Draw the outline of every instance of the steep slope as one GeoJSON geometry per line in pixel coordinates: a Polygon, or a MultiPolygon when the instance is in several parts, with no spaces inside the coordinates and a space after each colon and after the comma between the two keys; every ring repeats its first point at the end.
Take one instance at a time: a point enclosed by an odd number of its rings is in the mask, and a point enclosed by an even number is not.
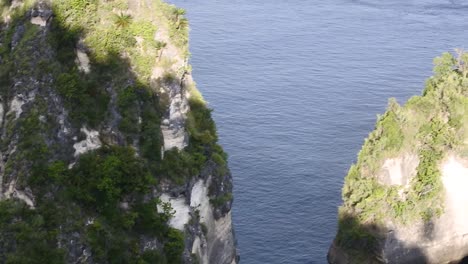
{"type": "Polygon", "coordinates": [[[343,205],[339,210],[339,226],[337,235],[328,255],[329,263],[447,263],[457,261],[468,255],[468,215],[465,208],[468,204],[468,110],[468,54],[458,51],[458,58],[446,53],[435,59],[434,76],[429,79],[422,96],[414,96],[401,108],[394,100],[390,101],[387,112],[378,118],[376,128],[366,140],[355,165],[351,166],[343,188],[343,205]]]}
{"type": "Polygon", "coordinates": [[[188,63],[188,24],[183,10],[156,0],[56,0],[52,1],[12,0],[0,2],[0,162],[0,263],[237,263],[237,257],[231,221],[232,179],[227,164],[227,156],[217,142],[216,128],[208,108],[195,87],[188,63]]]}

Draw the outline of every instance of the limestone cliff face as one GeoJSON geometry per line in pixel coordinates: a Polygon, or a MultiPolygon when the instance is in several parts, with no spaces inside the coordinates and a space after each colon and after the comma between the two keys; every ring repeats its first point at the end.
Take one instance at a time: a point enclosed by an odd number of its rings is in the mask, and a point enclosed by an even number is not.
{"type": "Polygon", "coordinates": [[[458,59],[447,53],[435,60],[435,75],[428,80],[423,96],[411,98],[403,108],[391,101],[387,112],[379,118],[375,131],[371,133],[359,155],[357,163],[352,166],[346,179],[343,194],[344,205],[340,209],[338,233],[328,253],[328,263],[457,263],[468,255],[468,214],[466,208],[468,204],[468,159],[466,155],[467,140],[466,123],[468,105],[466,83],[467,78],[466,55],[460,52],[458,59]]]}
{"type": "Polygon", "coordinates": [[[43,263],[238,263],[231,218],[232,194],[232,178],[226,163],[226,155],[218,144],[215,126],[205,102],[195,88],[188,63],[187,23],[182,10],[159,1],[118,0],[112,1],[84,0],[28,1],[1,1],[0,44],[0,263],[20,262],[43,263]],[[29,240],[40,241],[33,246],[29,240]]]}
{"type": "Polygon", "coordinates": [[[187,229],[190,242],[188,250],[192,254],[199,256],[199,263],[237,263],[237,258],[235,248],[236,243],[232,227],[230,206],[224,209],[220,209],[214,208],[210,201],[210,187],[213,183],[213,179],[212,168],[207,168],[201,173],[201,178],[188,184],[185,190],[174,191],[166,193],[161,196],[162,200],[171,204],[176,211],[175,215],[170,221],[170,225],[180,230],[187,229]]]}
{"type": "MultiPolygon", "coordinates": [[[[465,208],[468,204],[468,195],[466,191],[468,187],[468,159],[457,156],[449,155],[440,165],[444,190],[444,213],[440,216],[427,221],[416,221],[409,226],[396,221],[387,220],[384,224],[385,233],[377,234],[380,236],[379,257],[374,259],[368,259],[369,263],[447,263],[459,261],[468,255],[468,214],[465,208]]],[[[416,174],[416,169],[418,161],[415,156],[411,157],[406,156],[398,159],[388,159],[384,164],[382,179],[388,184],[409,189],[411,180],[416,174]]],[[[329,258],[329,263],[355,263],[353,256],[348,254],[335,243],[330,249],[329,258]]]]}

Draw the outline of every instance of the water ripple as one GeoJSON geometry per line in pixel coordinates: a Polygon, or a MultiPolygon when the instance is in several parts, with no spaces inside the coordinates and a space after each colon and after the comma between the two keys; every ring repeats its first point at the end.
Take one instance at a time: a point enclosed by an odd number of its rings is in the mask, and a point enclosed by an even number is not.
{"type": "Polygon", "coordinates": [[[322,1],[298,0],[281,1],[243,0],[228,1],[172,0],[177,5],[186,8],[191,25],[191,45],[193,73],[200,89],[213,108],[221,143],[230,155],[230,167],[234,175],[235,199],[233,216],[242,263],[325,263],[326,252],[336,232],[337,208],[341,201],[340,194],[344,176],[355,159],[364,139],[373,127],[377,114],[383,112],[389,97],[395,97],[400,102],[405,102],[410,96],[421,93],[425,78],[431,74],[432,58],[444,51],[466,46],[468,42],[466,11],[468,7],[462,0],[344,0],[322,1]]]}

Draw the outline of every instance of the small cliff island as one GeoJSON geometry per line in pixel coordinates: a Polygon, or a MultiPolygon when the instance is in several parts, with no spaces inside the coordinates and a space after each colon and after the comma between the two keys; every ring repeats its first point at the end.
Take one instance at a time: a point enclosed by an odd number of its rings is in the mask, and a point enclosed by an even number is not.
{"type": "Polygon", "coordinates": [[[216,129],[210,110],[195,86],[188,61],[188,25],[184,10],[157,0],[9,0],[0,2],[0,263],[209,263],[230,264],[238,261],[231,221],[232,191],[232,178],[227,165],[227,156],[217,141],[216,129]]]}
{"type": "Polygon", "coordinates": [[[358,263],[457,263],[468,255],[468,78],[468,54],[457,49],[456,56],[446,53],[434,60],[434,76],[428,79],[422,95],[411,97],[403,107],[391,98],[387,111],[378,118],[375,129],[367,138],[358,156],[356,164],[352,165],[346,177],[342,192],[343,204],[339,209],[339,223],[337,235],[328,253],[328,261],[333,264],[358,263]]]}

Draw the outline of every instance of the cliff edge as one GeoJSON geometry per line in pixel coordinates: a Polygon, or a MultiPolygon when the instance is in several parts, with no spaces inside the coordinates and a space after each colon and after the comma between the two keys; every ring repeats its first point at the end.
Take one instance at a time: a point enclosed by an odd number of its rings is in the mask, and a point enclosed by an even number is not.
{"type": "Polygon", "coordinates": [[[231,222],[232,178],[227,165],[227,156],[217,142],[216,128],[209,109],[194,85],[188,60],[188,23],[183,10],[158,0],[13,0],[0,2],[0,263],[238,263],[236,244],[231,222]]]}
{"type": "Polygon", "coordinates": [[[468,54],[457,49],[457,57],[447,52],[435,59],[434,76],[428,79],[423,95],[411,97],[403,107],[394,100],[390,100],[387,112],[378,117],[376,127],[366,140],[358,156],[356,164],[352,165],[346,178],[342,193],[343,204],[339,209],[339,223],[337,235],[328,253],[328,261],[333,264],[352,263],[457,263],[468,255],[468,214],[466,210],[468,202],[468,131],[468,54]]]}

